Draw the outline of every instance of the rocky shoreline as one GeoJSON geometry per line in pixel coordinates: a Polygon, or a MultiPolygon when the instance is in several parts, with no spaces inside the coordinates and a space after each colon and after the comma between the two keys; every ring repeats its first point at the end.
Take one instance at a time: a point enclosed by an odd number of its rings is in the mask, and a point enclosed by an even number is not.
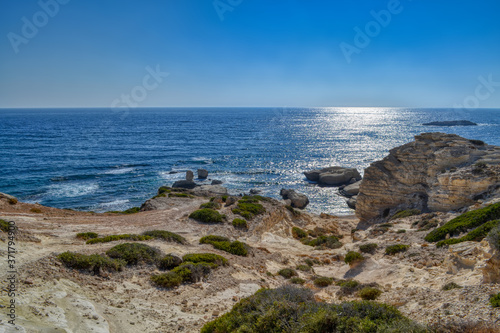
{"type": "MultiPolygon", "coordinates": [[[[363,180],[356,169],[332,167],[305,172],[307,179],[322,186],[335,186],[342,194],[355,202],[356,216],[315,215],[303,210],[310,200],[290,188],[281,190],[282,201],[264,197],[255,193],[233,196],[220,184],[202,185],[194,183],[194,173],[189,171],[182,183],[160,188],[156,196],[148,200],[139,208],[122,212],[104,213],[79,212],[20,202],[12,196],[0,194],[0,220],[16,224],[17,262],[18,266],[17,323],[19,331],[34,332],[198,332],[203,326],[230,311],[236,303],[260,289],[294,285],[312,290],[316,301],[333,304],[364,299],[364,288],[377,289],[376,301],[390,305],[416,323],[445,332],[498,332],[500,308],[491,306],[492,295],[500,293],[500,245],[495,235],[496,219],[500,218],[499,166],[500,148],[477,141],[440,133],[426,133],[415,137],[415,141],[391,150],[389,156],[365,169],[363,180]],[[70,252],[80,255],[97,255],[105,261],[110,259],[108,253],[119,244],[142,244],[158,253],[176,258],[176,264],[194,270],[196,264],[187,257],[206,253],[223,257],[228,262],[219,267],[211,265],[209,271],[189,280],[178,280],[173,287],[159,286],[153,276],[177,278],[175,269],[167,269],[155,262],[130,263],[117,270],[72,267],[61,259],[61,253],[70,252]],[[96,241],[82,240],[78,235],[95,233],[96,241]],[[453,229],[459,222],[466,225],[471,218],[474,223],[464,229],[453,229]],[[178,235],[169,239],[146,236],[155,234],[178,235]],[[446,233],[442,240],[435,237],[442,229],[446,233]]],[[[4,288],[0,295],[1,310],[5,310],[10,298],[4,288]]],[[[0,268],[2,279],[6,279],[7,261],[1,261],[0,268]]],[[[7,230],[2,222],[1,241],[7,245],[7,230]]],[[[2,311],[0,329],[7,327],[7,319],[2,311]]],[[[208,179],[208,172],[197,170],[199,179],[208,179]]]]}

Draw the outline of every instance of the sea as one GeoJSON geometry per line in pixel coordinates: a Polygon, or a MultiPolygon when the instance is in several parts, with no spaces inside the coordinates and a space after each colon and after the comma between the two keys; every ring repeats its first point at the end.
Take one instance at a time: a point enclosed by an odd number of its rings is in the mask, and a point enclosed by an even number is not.
{"type": "Polygon", "coordinates": [[[426,132],[454,133],[467,138],[481,140],[489,144],[500,145],[500,109],[476,109],[347,108],[337,107],[313,108],[284,107],[276,108],[138,108],[129,110],[104,108],[76,109],[67,108],[47,109],[0,109],[0,191],[13,195],[22,201],[60,208],[100,212],[125,209],[139,205],[156,194],[158,188],[185,178],[185,171],[203,168],[209,171],[209,180],[195,180],[201,184],[208,184],[214,179],[221,180],[231,194],[247,193],[253,188],[263,195],[279,199],[280,188],[291,188],[307,195],[311,201],[306,210],[316,213],[348,215],[353,213],[335,187],[321,187],[306,180],[302,172],[312,169],[333,166],[355,167],[362,173],[370,164],[385,157],[390,149],[413,140],[415,135],[426,132]],[[444,120],[466,120],[477,122],[478,126],[454,127],[423,126],[423,123],[444,120]]]}

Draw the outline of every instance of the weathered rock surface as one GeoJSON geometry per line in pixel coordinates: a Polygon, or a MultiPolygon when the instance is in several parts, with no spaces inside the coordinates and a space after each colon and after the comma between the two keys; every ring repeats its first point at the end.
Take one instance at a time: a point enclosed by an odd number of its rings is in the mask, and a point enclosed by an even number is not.
{"type": "Polygon", "coordinates": [[[194,175],[192,171],[188,170],[187,172],[186,170],[186,180],[189,181],[193,181],[194,175]]]}
{"type": "Polygon", "coordinates": [[[206,179],[208,176],[208,171],[205,169],[199,169],[197,170],[198,178],[202,179],[206,179]]]}
{"type": "Polygon", "coordinates": [[[295,190],[291,189],[281,189],[280,194],[283,198],[283,199],[287,200],[287,199],[291,201],[291,206],[295,208],[303,209],[309,204],[309,200],[307,196],[303,194],[297,193],[295,190]]]}
{"type": "Polygon", "coordinates": [[[326,185],[335,186],[350,183],[351,179],[360,180],[361,176],[358,171],[354,168],[346,168],[338,166],[334,166],[317,170],[313,170],[304,172],[304,174],[308,180],[318,182],[319,184],[326,185]]]}
{"type": "Polygon", "coordinates": [[[194,195],[203,196],[204,196],[226,195],[228,193],[227,188],[224,187],[219,185],[202,185],[194,188],[192,191],[194,195]]]}
{"type": "Polygon", "coordinates": [[[363,224],[370,220],[389,216],[398,210],[416,208],[424,212],[435,211],[447,211],[459,209],[476,203],[478,199],[500,196],[500,147],[485,144],[480,141],[466,139],[454,134],[432,133],[424,133],[415,137],[415,141],[390,150],[389,155],[382,160],[372,163],[365,171],[363,182],[361,183],[356,205],[356,215],[363,224]]]}
{"type": "Polygon", "coordinates": [[[223,184],[223,181],[219,180],[212,180],[211,185],[219,185],[223,184]]]}
{"type": "Polygon", "coordinates": [[[354,196],[346,200],[346,202],[349,208],[354,209],[356,209],[357,197],[358,196],[354,196]]]}
{"type": "Polygon", "coordinates": [[[180,188],[193,189],[197,186],[196,183],[191,180],[181,180],[174,182],[175,183],[171,186],[174,188],[180,188]]]}
{"type": "Polygon", "coordinates": [[[357,195],[359,193],[359,189],[361,182],[362,181],[359,181],[344,187],[340,192],[341,194],[345,196],[350,197],[357,195]]]}
{"type": "Polygon", "coordinates": [[[477,124],[473,122],[465,120],[459,120],[457,121],[438,121],[426,123],[422,124],[425,126],[477,126],[477,124]]]}

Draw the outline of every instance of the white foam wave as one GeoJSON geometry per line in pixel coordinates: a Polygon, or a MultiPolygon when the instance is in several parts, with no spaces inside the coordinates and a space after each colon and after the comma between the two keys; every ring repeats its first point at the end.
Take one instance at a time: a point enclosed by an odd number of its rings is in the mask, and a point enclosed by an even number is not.
{"type": "Polygon", "coordinates": [[[67,183],[65,184],[54,184],[49,186],[47,193],[50,196],[59,198],[70,197],[75,197],[87,195],[91,194],[97,191],[100,186],[96,183],[77,184],[73,183],[67,183]]]}
{"type": "Polygon", "coordinates": [[[124,174],[129,173],[135,171],[135,168],[129,167],[125,168],[120,168],[109,170],[104,172],[104,174],[115,174],[113,175],[124,174]]]}

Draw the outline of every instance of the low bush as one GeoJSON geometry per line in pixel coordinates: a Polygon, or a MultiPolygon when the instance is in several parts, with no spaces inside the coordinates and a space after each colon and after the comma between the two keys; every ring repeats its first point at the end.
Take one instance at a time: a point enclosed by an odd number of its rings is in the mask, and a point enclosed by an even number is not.
{"type": "Polygon", "coordinates": [[[232,225],[236,228],[244,229],[248,229],[248,225],[247,221],[243,219],[235,218],[232,223],[232,225]]]}
{"type": "Polygon", "coordinates": [[[359,252],[353,251],[349,251],[346,255],[344,260],[346,264],[352,265],[356,263],[360,262],[364,260],[364,258],[359,252]]]}
{"type": "Polygon", "coordinates": [[[292,216],[297,217],[301,216],[301,212],[295,209],[290,205],[286,205],[285,208],[292,213],[292,216]]]}
{"type": "Polygon", "coordinates": [[[200,209],[206,208],[215,209],[220,209],[221,205],[217,202],[213,201],[211,201],[200,205],[200,209]]]}
{"type": "Polygon", "coordinates": [[[305,238],[309,235],[305,231],[298,227],[292,227],[292,236],[296,239],[300,239],[305,238]]]}
{"type": "Polygon", "coordinates": [[[187,240],[183,237],[175,233],[163,230],[152,230],[150,231],[146,231],[142,233],[142,235],[151,237],[157,239],[161,239],[170,242],[175,242],[181,244],[187,244],[187,240]]]}
{"type": "Polygon", "coordinates": [[[121,259],[125,261],[129,265],[136,265],[142,263],[152,264],[158,261],[161,256],[161,252],[157,249],[147,245],[139,243],[124,243],[115,246],[107,251],[106,253],[109,257],[117,259],[121,259]]]}
{"type": "Polygon", "coordinates": [[[295,268],[301,271],[308,272],[312,270],[312,268],[308,265],[299,265],[295,268]]]}
{"type": "Polygon", "coordinates": [[[183,281],[181,276],[174,272],[168,272],[166,273],[154,275],[151,276],[151,281],[155,284],[161,287],[168,288],[173,288],[178,286],[182,284],[183,281]]]}
{"type": "Polygon", "coordinates": [[[485,145],[484,141],[472,139],[471,139],[468,141],[472,143],[472,144],[481,146],[485,145]]]}
{"type": "Polygon", "coordinates": [[[500,202],[498,203],[492,204],[484,208],[479,209],[467,212],[451,220],[442,226],[430,232],[425,238],[426,241],[431,242],[437,242],[445,239],[448,234],[451,236],[457,235],[480,226],[491,220],[500,219],[500,202]]]}
{"type": "Polygon", "coordinates": [[[0,230],[2,230],[4,232],[8,232],[10,227],[9,223],[7,221],[0,219],[0,230]]]}
{"type": "Polygon", "coordinates": [[[490,303],[492,307],[497,308],[495,307],[500,307],[500,293],[491,296],[489,300],[490,303]]]}
{"type": "Polygon", "coordinates": [[[313,282],[315,286],[320,287],[326,287],[332,284],[333,284],[333,279],[328,277],[316,277],[313,282]]]}
{"type": "Polygon", "coordinates": [[[318,237],[313,239],[307,238],[303,238],[302,237],[301,242],[306,245],[321,248],[319,249],[324,248],[336,249],[341,248],[343,244],[340,242],[338,237],[336,236],[326,236],[322,235],[318,237]]]}
{"type": "Polygon", "coordinates": [[[182,282],[190,283],[194,283],[200,281],[204,277],[210,273],[211,269],[217,267],[212,264],[204,262],[195,263],[189,262],[185,262],[171,270],[172,273],[176,274],[182,278],[182,282]]]}
{"type": "Polygon", "coordinates": [[[312,259],[308,258],[303,261],[307,264],[307,265],[311,267],[316,264],[318,265],[322,263],[318,260],[316,259],[312,259]]]}
{"type": "Polygon", "coordinates": [[[341,287],[342,288],[350,289],[354,289],[360,286],[360,282],[359,282],[355,280],[340,280],[335,283],[336,285],[341,287]]]}
{"type": "Polygon", "coordinates": [[[374,254],[378,246],[376,243],[367,243],[369,244],[364,244],[359,246],[360,251],[364,253],[374,254]]]}
{"type": "Polygon", "coordinates": [[[143,241],[148,240],[153,238],[153,237],[141,235],[131,234],[122,234],[120,235],[109,235],[104,237],[98,238],[94,238],[87,240],[87,244],[105,243],[109,242],[122,240],[137,241],[143,241]]]}
{"type": "Polygon", "coordinates": [[[404,229],[400,229],[395,233],[401,234],[402,233],[406,233],[406,230],[404,229]]]}
{"type": "Polygon", "coordinates": [[[93,239],[98,238],[98,234],[94,232],[84,232],[82,233],[77,233],[76,238],[82,239],[85,240],[93,239]]]}
{"type": "Polygon", "coordinates": [[[296,284],[302,285],[306,282],[305,280],[298,277],[292,277],[290,280],[291,283],[296,284]]]}
{"type": "Polygon", "coordinates": [[[463,287],[454,282],[451,282],[446,284],[442,287],[443,292],[444,291],[448,291],[454,289],[461,288],[463,287]]]}
{"type": "Polygon", "coordinates": [[[248,252],[248,247],[245,243],[237,241],[230,242],[228,238],[220,236],[210,235],[201,238],[200,241],[201,244],[211,244],[214,248],[236,255],[243,256],[247,256],[248,252]]]}
{"type": "Polygon", "coordinates": [[[389,255],[393,255],[398,253],[407,251],[410,246],[409,245],[397,244],[395,245],[391,245],[386,247],[385,253],[389,255]]]}
{"type": "Polygon", "coordinates": [[[251,220],[254,216],[264,213],[266,211],[265,209],[261,204],[257,203],[250,202],[247,200],[240,199],[237,204],[237,208],[232,209],[232,213],[240,215],[247,219],[247,220],[251,220]]]}
{"type": "Polygon", "coordinates": [[[267,332],[271,333],[284,332],[292,333],[353,332],[403,332],[422,333],[427,331],[405,317],[394,307],[369,301],[346,302],[339,304],[331,304],[315,301],[313,292],[305,288],[289,285],[274,289],[261,289],[255,294],[238,302],[231,311],[208,323],[201,329],[201,333],[255,332],[267,332]]]}
{"type": "Polygon", "coordinates": [[[42,210],[39,208],[32,208],[31,207],[30,212],[40,214],[38,213],[42,213],[42,210]]]}
{"type": "Polygon", "coordinates": [[[223,219],[225,216],[214,210],[209,208],[205,208],[203,209],[197,210],[190,214],[189,217],[197,221],[207,223],[222,223],[223,219]]]}
{"type": "Polygon", "coordinates": [[[435,246],[440,247],[447,245],[455,244],[467,241],[480,241],[485,238],[492,229],[496,227],[500,226],[500,220],[494,220],[485,223],[482,225],[471,231],[466,235],[460,238],[453,238],[445,240],[439,241],[435,246]]]}
{"type": "Polygon", "coordinates": [[[190,195],[192,194],[182,193],[170,193],[169,192],[168,197],[172,197],[187,198],[191,198],[191,199],[195,197],[196,196],[190,195]]]}
{"type": "Polygon", "coordinates": [[[15,198],[10,198],[9,197],[8,202],[10,205],[14,205],[18,203],[18,200],[15,198]]]}
{"type": "Polygon", "coordinates": [[[286,268],[284,269],[280,269],[282,270],[278,271],[278,274],[287,279],[289,279],[294,276],[296,276],[298,275],[296,271],[290,268],[286,268]]]}
{"type": "Polygon", "coordinates": [[[364,300],[374,300],[378,298],[381,295],[382,291],[376,288],[370,287],[365,287],[358,292],[359,297],[363,299],[364,300]]]}
{"type": "Polygon", "coordinates": [[[392,215],[389,220],[393,220],[403,218],[421,214],[421,211],[417,209],[409,209],[407,210],[401,210],[392,215]]]}
{"type": "Polygon", "coordinates": [[[228,260],[222,256],[216,254],[210,253],[198,253],[194,254],[187,254],[182,257],[182,258],[184,262],[201,263],[201,262],[210,263],[216,265],[215,267],[226,265],[228,264],[228,260]]]}
{"type": "Polygon", "coordinates": [[[116,271],[121,271],[126,263],[122,260],[115,260],[98,254],[86,255],[67,251],[63,253],[59,254],[57,258],[66,266],[70,268],[77,269],[82,269],[92,271],[96,274],[99,274],[101,270],[116,271]]]}
{"type": "Polygon", "coordinates": [[[159,269],[164,270],[170,270],[182,264],[183,260],[180,258],[176,256],[172,255],[169,254],[162,258],[158,260],[158,261],[157,265],[159,269]]]}
{"type": "Polygon", "coordinates": [[[109,211],[106,213],[123,214],[131,214],[138,213],[140,211],[140,207],[132,207],[132,208],[122,211],[109,211]]]}

